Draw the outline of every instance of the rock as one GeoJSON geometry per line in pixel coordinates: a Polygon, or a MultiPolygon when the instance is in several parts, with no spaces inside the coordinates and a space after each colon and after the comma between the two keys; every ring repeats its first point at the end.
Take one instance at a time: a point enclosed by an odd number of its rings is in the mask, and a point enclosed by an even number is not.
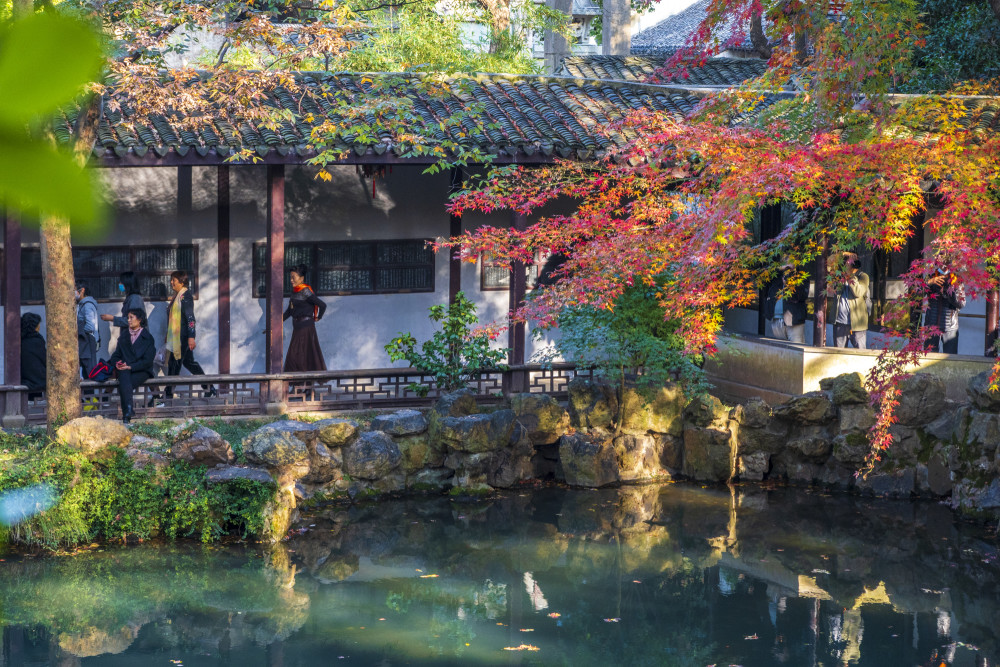
{"type": "Polygon", "coordinates": [[[915,471],[912,467],[900,470],[889,472],[870,473],[865,477],[859,477],[856,481],[856,488],[862,492],[868,491],[879,497],[902,498],[908,498],[915,490],[915,471]]]}
{"type": "Polygon", "coordinates": [[[308,484],[323,485],[341,477],[341,472],[343,464],[343,457],[341,448],[337,447],[332,448],[328,447],[320,440],[316,439],[308,444],[309,454],[309,473],[302,480],[308,484]]]}
{"type": "Polygon", "coordinates": [[[683,466],[683,438],[663,434],[653,433],[656,448],[660,453],[660,465],[671,475],[680,473],[683,466]]]}
{"type": "Polygon", "coordinates": [[[517,483],[531,478],[533,471],[530,454],[526,455],[519,453],[512,449],[504,449],[495,453],[486,472],[486,481],[489,486],[495,488],[509,488],[517,483]]]}
{"type": "Polygon", "coordinates": [[[616,483],[618,479],[618,467],[613,447],[610,443],[576,434],[561,436],[559,446],[560,461],[565,477],[566,483],[576,486],[596,488],[616,483]]]}
{"type": "Polygon", "coordinates": [[[527,429],[527,436],[534,445],[546,445],[558,442],[559,438],[566,433],[569,426],[570,418],[568,413],[553,397],[543,394],[522,393],[513,395],[510,399],[510,406],[517,421],[527,429]]]}
{"type": "Polygon", "coordinates": [[[230,465],[232,466],[222,466],[208,470],[206,474],[206,479],[209,484],[215,484],[227,482],[238,479],[243,479],[255,482],[268,484],[275,483],[267,469],[256,467],[230,465]]]}
{"type": "Polygon", "coordinates": [[[514,412],[510,410],[499,410],[493,413],[470,415],[462,417],[446,417],[440,420],[440,430],[439,437],[445,442],[449,449],[471,453],[492,452],[507,446],[513,433],[515,422],[514,412]]]}
{"type": "Polygon", "coordinates": [[[856,468],[850,468],[840,463],[834,459],[830,459],[822,467],[819,472],[818,482],[825,487],[845,491],[853,487],[854,483],[856,468]]]}
{"type": "Polygon", "coordinates": [[[476,414],[479,410],[478,406],[475,400],[475,392],[467,388],[455,391],[441,396],[435,404],[433,410],[438,416],[445,417],[458,417],[476,414]]]}
{"type": "Polygon", "coordinates": [[[251,463],[264,465],[271,468],[278,467],[307,465],[310,457],[308,443],[318,438],[318,432],[314,425],[293,421],[278,421],[260,427],[244,438],[243,444],[247,459],[251,463]]]}
{"type": "Polygon", "coordinates": [[[790,426],[787,422],[781,420],[773,419],[763,427],[757,428],[741,425],[737,431],[737,441],[740,454],[749,454],[760,452],[771,454],[776,454],[784,449],[789,436],[790,426]]]}
{"type": "Polygon", "coordinates": [[[914,465],[917,461],[921,448],[921,441],[915,428],[894,423],[888,430],[893,439],[893,443],[885,458],[887,462],[892,461],[896,467],[914,465]]]}
{"type": "MultiPolygon", "coordinates": [[[[683,411],[688,402],[679,386],[669,382],[664,386],[657,388],[628,389],[625,395],[626,407],[622,430],[629,433],[638,434],[655,433],[666,434],[679,437],[683,430],[683,411]]],[[[611,404],[617,411],[617,400],[611,404]]]]}
{"type": "Polygon", "coordinates": [[[349,578],[359,570],[359,557],[354,554],[332,554],[320,564],[314,574],[318,581],[322,583],[333,583],[343,581],[349,578]]]}
{"type": "Polygon", "coordinates": [[[965,480],[955,485],[952,500],[952,507],[976,510],[994,510],[1000,508],[1000,479],[994,479],[985,485],[978,485],[969,480],[965,480]]]}
{"type": "Polygon", "coordinates": [[[924,427],[924,432],[928,435],[941,442],[950,442],[964,439],[965,424],[970,410],[964,405],[959,405],[949,401],[942,415],[924,427]]]}
{"type": "Polygon", "coordinates": [[[732,435],[729,431],[710,428],[686,428],[683,433],[684,443],[684,455],[683,474],[699,481],[724,482],[729,480],[735,475],[735,449],[732,435]]]}
{"type": "Polygon", "coordinates": [[[762,481],[768,473],[770,465],[770,455],[765,452],[756,452],[739,456],[737,462],[737,473],[742,481],[746,481],[750,480],[757,481],[762,481]]]}
{"type": "Polygon", "coordinates": [[[350,443],[356,436],[358,432],[358,424],[352,420],[336,418],[331,418],[318,421],[311,425],[317,432],[319,438],[326,447],[334,448],[341,447],[350,443]]]}
{"type": "Polygon", "coordinates": [[[842,432],[866,432],[876,423],[875,411],[870,405],[864,404],[842,404],[839,409],[839,430],[842,432]]]}
{"type": "Polygon", "coordinates": [[[109,458],[112,453],[109,448],[126,448],[131,441],[132,433],[125,425],[118,421],[106,419],[102,417],[82,417],[71,420],[56,430],[56,439],[90,458],[109,458]]]}
{"type": "Polygon", "coordinates": [[[397,468],[403,459],[399,449],[390,436],[380,431],[368,431],[363,433],[349,446],[343,449],[344,465],[344,471],[353,478],[365,480],[378,480],[397,468]]]}
{"type": "Polygon", "coordinates": [[[946,457],[939,446],[932,453],[926,464],[918,464],[916,469],[917,475],[916,488],[918,492],[930,494],[937,497],[945,497],[952,493],[954,485],[946,457]]]}
{"type": "Polygon", "coordinates": [[[378,415],[372,421],[370,430],[384,432],[395,437],[419,434],[425,432],[428,427],[428,419],[418,410],[399,410],[387,415],[378,415]]]}
{"type": "Polygon", "coordinates": [[[730,418],[738,423],[743,427],[752,428],[763,428],[769,425],[772,421],[772,411],[771,406],[762,399],[754,397],[748,400],[745,404],[738,405],[730,412],[730,418]]]}
{"type": "Polygon", "coordinates": [[[171,430],[170,434],[177,438],[171,449],[171,456],[176,459],[200,465],[206,465],[229,464],[235,460],[234,454],[228,442],[223,439],[217,432],[202,425],[192,424],[186,428],[175,432],[171,430]]]}
{"type": "Polygon", "coordinates": [[[870,450],[871,446],[866,433],[847,433],[836,436],[833,440],[832,458],[848,467],[856,469],[863,464],[870,450]]]}
{"type": "Polygon", "coordinates": [[[394,438],[403,458],[402,468],[409,474],[413,473],[425,468],[436,468],[442,466],[446,453],[446,448],[441,441],[432,441],[427,433],[423,434],[394,438]]]}
{"type": "Polygon", "coordinates": [[[994,456],[1000,443],[1000,414],[993,414],[974,410],[970,412],[970,419],[967,434],[967,443],[978,445],[983,453],[988,457],[994,456]]]}
{"type": "Polygon", "coordinates": [[[406,478],[406,488],[419,491],[422,490],[430,490],[443,489],[452,486],[452,481],[454,477],[454,470],[447,468],[425,468],[406,478]]]}
{"type": "Polygon", "coordinates": [[[832,451],[832,444],[829,439],[817,434],[809,434],[788,441],[787,446],[790,450],[794,450],[803,456],[806,460],[818,463],[824,463],[832,451]]]}
{"type": "Polygon", "coordinates": [[[581,377],[576,377],[567,384],[568,397],[568,408],[571,426],[580,429],[610,429],[616,414],[612,405],[614,394],[613,389],[605,383],[597,381],[591,382],[581,377]]]}
{"type": "Polygon", "coordinates": [[[833,420],[836,416],[836,410],[834,404],[824,392],[811,392],[803,395],[794,397],[773,409],[774,416],[794,424],[824,424],[833,420]]]}
{"type": "Polygon", "coordinates": [[[863,404],[868,402],[869,397],[863,386],[863,379],[859,372],[843,374],[832,378],[825,378],[820,380],[820,386],[822,390],[830,392],[833,403],[838,406],[854,404],[863,404]]]}
{"type": "Polygon", "coordinates": [[[161,470],[168,465],[168,460],[163,454],[166,450],[166,444],[156,439],[135,434],[131,439],[125,453],[132,461],[134,469],[143,469],[152,465],[156,470],[161,470]]]}
{"type": "Polygon", "coordinates": [[[925,373],[916,373],[900,381],[899,404],[896,409],[896,416],[898,423],[909,426],[917,426],[927,424],[937,419],[943,412],[945,405],[945,389],[943,380],[925,373]]]}
{"type": "Polygon", "coordinates": [[[655,439],[648,435],[642,435],[622,434],[614,438],[611,443],[613,448],[618,469],[618,479],[622,482],[654,479],[662,476],[667,472],[661,467],[655,439]]]}
{"type": "Polygon", "coordinates": [[[686,405],[682,413],[685,427],[726,429],[729,421],[730,408],[728,408],[717,398],[708,394],[704,394],[695,397],[686,405]]]}
{"type": "Polygon", "coordinates": [[[1000,390],[996,391],[990,391],[990,381],[991,371],[985,371],[978,374],[969,380],[967,387],[967,392],[974,407],[979,410],[992,413],[1000,413],[1000,390]]]}
{"type": "Polygon", "coordinates": [[[818,481],[821,474],[821,468],[818,464],[809,462],[794,461],[786,464],[785,473],[790,482],[800,484],[812,484],[818,481]]]}

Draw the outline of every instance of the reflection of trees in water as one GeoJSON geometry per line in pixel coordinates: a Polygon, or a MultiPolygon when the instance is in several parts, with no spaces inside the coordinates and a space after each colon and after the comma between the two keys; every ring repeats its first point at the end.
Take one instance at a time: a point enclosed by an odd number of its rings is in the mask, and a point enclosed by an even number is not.
{"type": "Polygon", "coordinates": [[[4,623],[38,629],[35,635],[73,655],[171,646],[215,654],[266,644],[275,656],[301,656],[333,639],[374,660],[400,658],[438,664],[496,660],[500,647],[534,643],[544,651],[521,656],[545,664],[685,664],[926,664],[935,654],[950,663],[949,642],[972,642],[995,656],[999,594],[995,536],[982,541],[939,505],[825,497],[807,492],[706,489],[670,485],[602,491],[543,489],[508,494],[485,503],[465,504],[435,498],[316,510],[287,548],[264,554],[193,548],[130,549],[0,565],[0,616],[4,623]]]}

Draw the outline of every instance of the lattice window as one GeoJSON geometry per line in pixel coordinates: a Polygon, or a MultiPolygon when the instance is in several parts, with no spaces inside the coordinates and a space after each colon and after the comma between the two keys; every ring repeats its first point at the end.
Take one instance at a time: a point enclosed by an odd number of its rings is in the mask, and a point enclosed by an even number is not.
{"type": "MultiPolygon", "coordinates": [[[[332,296],[339,295],[429,292],[434,291],[435,269],[435,258],[426,238],[382,241],[350,241],[307,243],[289,243],[285,245],[285,269],[283,292],[286,297],[292,293],[287,270],[298,263],[309,266],[308,284],[320,295],[332,296]]],[[[253,281],[255,297],[262,298],[266,297],[267,244],[254,244],[253,281]]]]}
{"type": "MultiPolygon", "coordinates": [[[[87,279],[92,296],[101,301],[120,301],[124,297],[117,289],[120,274],[126,271],[133,271],[137,277],[141,293],[146,301],[168,300],[173,293],[169,286],[170,274],[177,269],[188,273],[192,295],[197,299],[198,291],[197,245],[182,245],[109,247],[73,247],[74,272],[77,279],[87,279]]],[[[39,247],[27,246],[22,248],[21,265],[21,298],[24,305],[44,303],[43,274],[39,247]]]]}
{"type": "MultiPolygon", "coordinates": [[[[496,262],[490,255],[484,254],[480,261],[481,271],[481,283],[480,287],[481,291],[489,291],[508,290],[510,286],[511,267],[496,262]]],[[[533,288],[537,280],[540,269],[545,263],[548,256],[538,251],[535,255],[533,263],[526,266],[526,288],[529,290],[533,288]]]]}

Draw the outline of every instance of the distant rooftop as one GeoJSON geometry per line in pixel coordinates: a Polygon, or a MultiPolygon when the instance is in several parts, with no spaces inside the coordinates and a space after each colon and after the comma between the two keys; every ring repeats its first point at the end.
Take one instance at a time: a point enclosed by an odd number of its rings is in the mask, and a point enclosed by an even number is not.
{"type": "MultiPolygon", "coordinates": [[[[664,63],[666,56],[578,56],[565,58],[559,74],[585,79],[595,79],[646,82],[664,63]]],[[[675,83],[687,86],[738,86],[747,80],[761,76],[767,67],[764,60],[719,57],[710,59],[700,66],[687,68],[686,78],[681,75],[661,77],[660,83],[675,83]]]]}
{"type": "MultiPolygon", "coordinates": [[[[710,0],[700,0],[649,28],[633,35],[631,43],[631,55],[652,55],[668,57],[687,44],[688,37],[695,31],[706,16],[710,0]]],[[[733,39],[737,34],[741,35],[738,42],[727,49],[731,52],[742,52],[749,53],[754,51],[749,39],[749,26],[738,27],[734,21],[716,33],[721,44],[733,39]]]]}

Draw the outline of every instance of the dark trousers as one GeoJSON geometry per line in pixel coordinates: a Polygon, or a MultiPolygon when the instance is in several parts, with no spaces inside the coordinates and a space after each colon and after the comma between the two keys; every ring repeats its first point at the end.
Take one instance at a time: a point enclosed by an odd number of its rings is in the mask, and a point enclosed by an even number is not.
{"type": "MultiPolygon", "coordinates": [[[[182,341],[182,346],[183,350],[180,360],[168,352],[168,359],[167,376],[176,376],[180,374],[182,367],[187,369],[193,375],[205,375],[205,372],[198,362],[194,359],[193,352],[187,345],[186,341],[182,341]]],[[[173,394],[173,386],[168,386],[165,391],[167,398],[172,398],[173,394]]],[[[202,385],[202,389],[209,391],[209,385],[202,385]]]]}
{"type": "Polygon", "coordinates": [[[946,330],[939,336],[932,336],[927,339],[927,351],[934,352],[938,351],[940,342],[942,348],[942,352],[948,354],[958,354],[958,329],[950,331],[946,330]]]}
{"type": "Polygon", "coordinates": [[[152,377],[152,373],[145,371],[134,372],[130,370],[117,370],[118,382],[118,391],[123,415],[131,412],[133,408],[133,396],[135,388],[142,384],[152,377]]]}

